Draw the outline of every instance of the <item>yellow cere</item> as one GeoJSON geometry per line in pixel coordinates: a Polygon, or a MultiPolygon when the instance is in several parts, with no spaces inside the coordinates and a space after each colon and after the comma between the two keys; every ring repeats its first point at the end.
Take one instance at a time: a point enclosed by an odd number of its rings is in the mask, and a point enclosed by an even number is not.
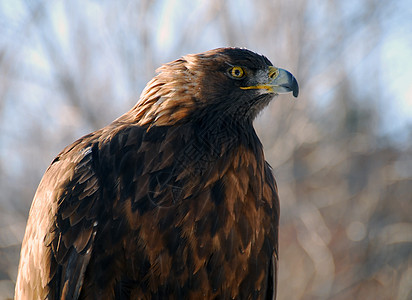
{"type": "Polygon", "coordinates": [[[279,74],[279,72],[278,68],[271,66],[269,66],[269,76],[271,79],[275,79],[279,74]]]}
{"type": "MultiPolygon", "coordinates": [[[[244,90],[255,89],[265,89],[272,93],[274,92],[273,87],[273,86],[268,83],[269,84],[262,84],[253,86],[241,87],[239,88],[244,90]]],[[[269,81],[271,82],[273,80],[279,75],[279,69],[275,67],[271,66],[269,66],[268,71],[269,69],[268,75],[270,79],[269,81]]]]}

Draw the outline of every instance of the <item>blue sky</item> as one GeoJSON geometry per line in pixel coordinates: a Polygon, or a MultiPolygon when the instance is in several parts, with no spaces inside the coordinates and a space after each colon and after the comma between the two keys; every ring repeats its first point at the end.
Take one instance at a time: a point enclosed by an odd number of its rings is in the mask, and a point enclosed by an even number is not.
{"type": "MultiPolygon", "coordinates": [[[[382,37],[374,49],[364,49],[363,42],[370,37],[367,32],[361,30],[353,32],[345,50],[344,61],[340,61],[352,75],[357,86],[357,93],[364,93],[361,95],[375,100],[380,114],[381,122],[378,129],[380,133],[400,141],[408,138],[406,129],[412,127],[412,9],[408,0],[401,0],[388,7],[390,19],[385,16],[375,16],[379,21],[376,26],[381,26],[382,37]]],[[[23,73],[24,86],[31,89],[31,105],[41,107],[42,94],[35,85],[47,85],[48,77],[52,76],[49,62],[40,43],[30,36],[33,32],[27,33],[27,7],[19,1],[2,1],[0,5],[1,14],[6,17],[0,22],[0,44],[13,47],[21,57],[16,60],[18,64],[22,65],[31,71],[23,73]]],[[[187,28],[182,28],[182,23],[190,24],[201,18],[207,18],[208,1],[158,1],[152,9],[153,14],[149,24],[152,28],[154,42],[156,46],[155,56],[161,63],[173,59],[176,54],[166,51],[177,46],[179,34],[187,28]]],[[[110,32],[105,31],[106,22],[104,10],[114,4],[105,2],[87,1],[81,4],[90,24],[82,24],[90,27],[101,40],[113,43],[110,32]]],[[[68,41],[69,32],[67,16],[63,2],[54,2],[58,4],[50,5],[52,21],[59,40],[54,41],[61,51],[65,53],[69,62],[73,47],[68,41]]],[[[210,25],[202,29],[202,35],[192,43],[199,51],[224,45],[225,41],[217,31],[219,27],[219,20],[210,19],[210,25]]],[[[250,1],[242,0],[235,3],[229,2],[240,35],[245,27],[257,18],[250,1]]],[[[328,13],[320,1],[308,1],[317,15],[311,17],[319,20],[319,26],[323,26],[328,13]]],[[[347,1],[342,6],[342,14],[356,14],[362,4],[357,1],[347,1]]],[[[329,103],[334,99],[315,95],[314,99],[321,106],[329,103]]],[[[129,96],[122,89],[122,81],[119,74],[118,84],[118,98],[129,96]]],[[[109,58],[104,64],[110,64],[110,50],[113,45],[109,45],[108,49],[101,49],[107,52],[104,57],[109,58]]],[[[317,91],[322,94],[328,95],[327,85],[317,91]]],[[[123,22],[120,14],[118,22],[123,22]]]]}

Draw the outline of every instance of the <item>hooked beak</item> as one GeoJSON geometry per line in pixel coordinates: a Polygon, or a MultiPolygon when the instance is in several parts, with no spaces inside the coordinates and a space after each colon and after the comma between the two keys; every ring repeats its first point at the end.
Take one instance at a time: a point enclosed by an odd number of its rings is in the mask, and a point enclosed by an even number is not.
{"type": "Polygon", "coordinates": [[[296,78],[289,72],[283,69],[277,68],[269,65],[268,70],[269,72],[265,74],[264,79],[259,81],[257,85],[250,86],[244,87],[239,87],[242,89],[266,89],[270,93],[279,94],[283,94],[287,93],[292,92],[294,97],[297,97],[299,93],[299,87],[296,78]]]}
{"type": "Polygon", "coordinates": [[[269,78],[270,76],[273,71],[275,76],[277,71],[273,69],[277,69],[278,73],[274,78],[274,79],[269,85],[273,86],[273,89],[275,93],[280,94],[292,92],[294,97],[297,97],[299,93],[299,87],[296,78],[289,72],[283,69],[278,69],[274,67],[270,66],[272,67],[269,67],[269,78]]]}

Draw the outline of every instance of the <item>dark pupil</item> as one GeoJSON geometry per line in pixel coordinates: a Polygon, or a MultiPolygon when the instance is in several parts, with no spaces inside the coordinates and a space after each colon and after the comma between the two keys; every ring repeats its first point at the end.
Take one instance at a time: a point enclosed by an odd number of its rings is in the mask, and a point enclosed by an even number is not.
{"type": "Polygon", "coordinates": [[[235,76],[239,76],[240,74],[240,70],[236,69],[235,72],[235,76]]]}

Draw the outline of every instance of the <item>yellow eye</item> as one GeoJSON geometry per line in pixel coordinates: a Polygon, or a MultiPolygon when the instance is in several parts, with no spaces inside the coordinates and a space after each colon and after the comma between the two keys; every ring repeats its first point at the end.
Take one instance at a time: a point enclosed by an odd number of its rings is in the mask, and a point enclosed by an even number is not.
{"type": "Polygon", "coordinates": [[[245,76],[245,72],[244,72],[243,68],[239,67],[240,66],[237,66],[233,67],[230,71],[230,75],[235,78],[238,79],[239,79],[245,76]]]}

